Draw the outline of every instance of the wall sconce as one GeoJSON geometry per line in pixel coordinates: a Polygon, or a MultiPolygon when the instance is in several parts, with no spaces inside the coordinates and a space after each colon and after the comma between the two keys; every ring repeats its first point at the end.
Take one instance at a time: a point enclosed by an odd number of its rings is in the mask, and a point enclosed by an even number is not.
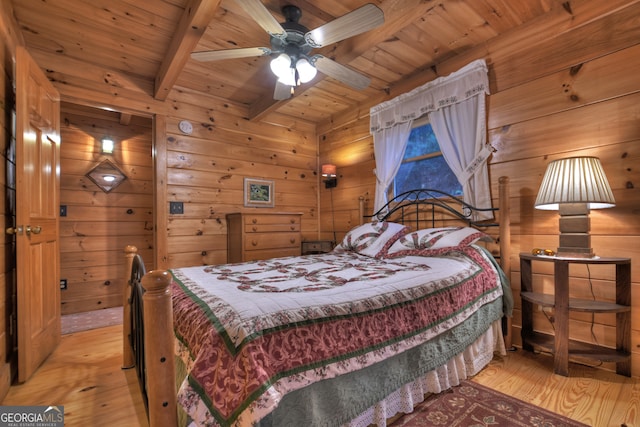
{"type": "Polygon", "coordinates": [[[106,193],[108,193],[114,189],[128,178],[116,165],[107,159],[106,159],[91,170],[85,175],[102,190],[106,193]]]}
{"type": "Polygon", "coordinates": [[[113,154],[115,143],[112,139],[108,137],[104,137],[101,141],[101,153],[104,154],[113,154]]]}
{"type": "Polygon", "coordinates": [[[335,188],[337,185],[337,181],[336,166],[332,164],[323,164],[321,169],[322,173],[322,177],[324,178],[325,188],[335,188]]]}
{"type": "Polygon", "coordinates": [[[591,258],[595,256],[591,247],[589,209],[607,208],[615,206],[615,201],[610,187],[599,159],[595,157],[574,157],[553,161],[548,165],[535,202],[535,208],[546,210],[558,210],[560,215],[559,222],[560,235],[557,256],[584,258],[591,258]]]}

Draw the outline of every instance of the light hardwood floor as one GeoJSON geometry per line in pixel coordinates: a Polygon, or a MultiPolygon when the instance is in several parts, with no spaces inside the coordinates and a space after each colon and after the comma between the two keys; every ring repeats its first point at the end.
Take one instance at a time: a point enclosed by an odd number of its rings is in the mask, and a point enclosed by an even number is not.
{"type": "MultiPolygon", "coordinates": [[[[121,326],[112,326],[63,336],[62,343],[54,353],[27,383],[12,387],[2,405],[65,405],[65,426],[103,426],[146,427],[145,413],[134,370],[121,370],[121,326]]],[[[564,377],[553,374],[551,357],[547,355],[536,355],[519,350],[504,357],[498,357],[472,380],[494,389],[595,427],[640,427],[640,380],[627,378],[616,374],[572,363],[570,367],[570,377],[564,377]]]]}
{"type": "Polygon", "coordinates": [[[39,369],[30,380],[23,384],[11,387],[2,404],[7,405],[63,405],[65,414],[65,426],[91,426],[148,427],[144,405],[139,390],[135,369],[122,370],[122,324],[63,336],[61,344],[39,369]]]}

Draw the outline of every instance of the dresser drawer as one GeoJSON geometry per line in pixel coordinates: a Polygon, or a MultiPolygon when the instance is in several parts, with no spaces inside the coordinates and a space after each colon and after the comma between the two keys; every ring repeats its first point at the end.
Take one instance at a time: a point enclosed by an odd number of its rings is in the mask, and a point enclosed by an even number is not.
{"type": "Polygon", "coordinates": [[[300,224],[300,215],[296,214],[248,214],[243,217],[243,221],[246,226],[265,225],[291,225],[300,224]]]}
{"type": "Polygon", "coordinates": [[[274,248],[295,248],[299,253],[300,243],[300,236],[299,232],[293,232],[291,233],[283,232],[281,233],[249,233],[244,236],[244,246],[246,251],[274,248]]]}
{"type": "Polygon", "coordinates": [[[245,224],[245,233],[266,233],[277,232],[275,233],[284,232],[300,232],[300,223],[288,223],[286,224],[245,224]]]}

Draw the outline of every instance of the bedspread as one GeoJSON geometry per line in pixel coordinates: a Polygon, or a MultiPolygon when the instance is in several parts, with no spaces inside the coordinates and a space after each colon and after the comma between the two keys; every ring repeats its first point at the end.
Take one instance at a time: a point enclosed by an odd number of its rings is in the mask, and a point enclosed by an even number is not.
{"type": "Polygon", "coordinates": [[[273,411],[284,395],[318,381],[366,368],[417,346],[462,323],[484,305],[501,297],[502,289],[498,273],[483,251],[471,246],[436,257],[414,256],[390,259],[378,259],[349,252],[282,258],[245,263],[176,269],[171,271],[177,353],[189,372],[178,393],[179,402],[199,424],[222,425],[251,425],[273,411]]]}

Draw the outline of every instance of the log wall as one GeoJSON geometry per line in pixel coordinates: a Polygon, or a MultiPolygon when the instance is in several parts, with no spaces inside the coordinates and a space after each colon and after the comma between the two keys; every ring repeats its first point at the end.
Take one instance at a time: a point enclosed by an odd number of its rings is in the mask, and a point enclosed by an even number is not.
{"type": "MultiPolygon", "coordinates": [[[[520,344],[519,252],[528,252],[535,247],[556,249],[558,244],[558,213],[533,209],[534,200],[547,164],[554,159],[579,155],[600,156],[617,202],[615,208],[591,212],[592,244],[597,255],[632,257],[633,296],[640,292],[640,167],[640,80],[636,77],[640,62],[640,5],[636,4],[593,19],[591,11],[579,5],[572,10],[573,15],[551,14],[505,36],[498,41],[469,52],[460,59],[447,60],[437,68],[439,75],[447,75],[474,59],[485,58],[489,66],[491,94],[488,98],[488,140],[498,150],[489,161],[493,197],[497,198],[497,179],[502,175],[510,177],[512,240],[512,266],[511,283],[516,302],[513,336],[516,344],[520,344]]],[[[364,108],[348,119],[340,118],[319,126],[321,163],[335,163],[338,167],[339,182],[337,189],[320,191],[321,223],[322,237],[331,238],[334,223],[339,238],[354,225],[357,215],[357,200],[361,196],[368,200],[370,213],[375,189],[373,142],[368,130],[369,116],[364,108]]],[[[615,301],[615,269],[575,266],[571,270],[571,294],[576,297],[591,298],[593,293],[599,299],[615,301]]],[[[571,338],[615,347],[615,315],[596,315],[592,322],[591,314],[572,313],[570,326],[571,338]]],[[[632,366],[634,376],[640,375],[640,301],[632,297],[632,366]]],[[[551,265],[542,265],[535,268],[534,285],[552,293],[553,279],[551,265]]],[[[534,318],[535,329],[552,332],[553,324],[540,311],[534,318]]],[[[415,78],[412,88],[422,83],[421,78],[415,78]]],[[[616,369],[612,364],[604,364],[604,369],[616,369]]]]}
{"type": "Polygon", "coordinates": [[[148,263],[147,268],[153,268],[153,182],[152,155],[152,123],[150,118],[123,115],[115,112],[63,103],[61,107],[61,175],[60,204],[66,208],[66,216],[60,216],[61,279],[67,280],[67,290],[61,290],[62,314],[67,314],[112,307],[121,306],[125,273],[122,261],[123,249],[128,244],[137,246],[148,263]],[[126,180],[107,194],[84,175],[104,160],[110,160],[127,176],[126,180]],[[101,154],[100,140],[107,135],[115,140],[114,154],[101,154]]]}
{"type": "Polygon", "coordinates": [[[297,123],[290,127],[252,122],[246,119],[249,111],[239,106],[233,106],[210,97],[178,89],[172,92],[172,102],[177,111],[166,119],[163,136],[156,138],[156,148],[159,174],[167,179],[158,183],[156,202],[161,215],[167,211],[166,223],[159,221],[157,264],[165,268],[180,266],[225,263],[227,259],[227,236],[226,214],[261,209],[282,212],[302,212],[301,227],[303,239],[314,240],[318,232],[317,206],[318,182],[318,152],[314,125],[307,123],[297,123]],[[244,207],[244,177],[270,180],[274,182],[274,208],[244,207]],[[193,133],[187,136],[179,131],[178,125],[181,120],[189,120],[193,126],[193,133]],[[171,201],[184,203],[184,214],[168,214],[171,201]]]}

